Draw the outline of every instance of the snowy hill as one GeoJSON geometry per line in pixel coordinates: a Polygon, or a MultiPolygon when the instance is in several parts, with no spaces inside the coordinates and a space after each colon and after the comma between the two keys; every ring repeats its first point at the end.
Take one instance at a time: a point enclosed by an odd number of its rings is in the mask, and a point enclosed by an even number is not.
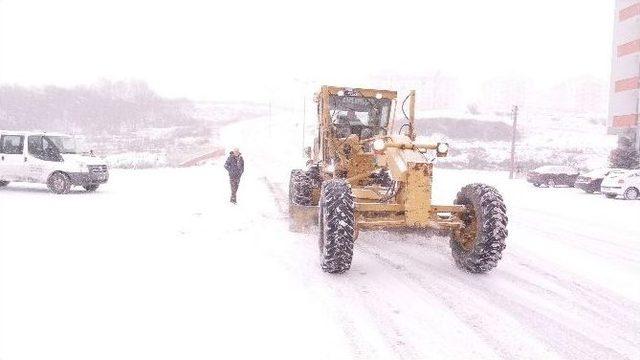
{"type": "MultiPolygon", "coordinates": [[[[610,151],[616,147],[617,136],[606,135],[605,116],[564,114],[558,115],[525,113],[520,114],[518,121],[518,133],[516,155],[518,166],[524,170],[531,169],[544,164],[553,164],[572,165],[584,170],[607,166],[607,158],[610,151]]],[[[512,119],[510,114],[476,115],[462,112],[448,111],[418,112],[418,128],[424,134],[433,135],[432,130],[439,137],[450,139],[451,147],[450,157],[443,162],[444,166],[459,168],[492,169],[507,169],[509,165],[511,141],[511,131],[512,119]]]]}

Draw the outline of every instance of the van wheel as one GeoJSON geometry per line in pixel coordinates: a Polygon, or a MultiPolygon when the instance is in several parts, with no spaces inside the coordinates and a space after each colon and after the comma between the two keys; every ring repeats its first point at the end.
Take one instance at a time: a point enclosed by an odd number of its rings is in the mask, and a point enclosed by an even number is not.
{"type": "Polygon", "coordinates": [[[69,192],[71,187],[71,183],[69,177],[65,174],[60,172],[56,172],[50,176],[47,183],[48,188],[53,192],[57,194],[65,194],[69,192]]]}
{"type": "Polygon", "coordinates": [[[83,186],[86,191],[88,192],[92,192],[96,191],[99,187],[99,185],[97,184],[93,184],[91,185],[87,185],[83,186]]]}
{"type": "Polygon", "coordinates": [[[8,181],[0,181],[0,187],[6,187],[10,182],[8,181]]]}

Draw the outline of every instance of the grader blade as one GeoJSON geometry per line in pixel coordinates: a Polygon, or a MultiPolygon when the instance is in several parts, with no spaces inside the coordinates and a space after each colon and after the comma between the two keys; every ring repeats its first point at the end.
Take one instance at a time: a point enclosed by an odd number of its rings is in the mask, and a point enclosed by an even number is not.
{"type": "Polygon", "coordinates": [[[317,206],[306,206],[300,205],[290,204],[289,209],[289,230],[295,232],[307,232],[311,229],[317,224],[318,220],[318,210],[317,206]]]}

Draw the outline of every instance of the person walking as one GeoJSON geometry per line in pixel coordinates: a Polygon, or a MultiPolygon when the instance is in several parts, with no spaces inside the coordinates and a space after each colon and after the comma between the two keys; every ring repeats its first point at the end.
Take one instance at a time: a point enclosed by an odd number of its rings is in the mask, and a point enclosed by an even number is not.
{"type": "Polygon", "coordinates": [[[230,180],[231,189],[231,193],[230,202],[236,205],[237,201],[236,196],[242,174],[244,170],[244,161],[240,153],[238,148],[234,148],[230,153],[225,163],[225,168],[228,172],[230,180]]]}

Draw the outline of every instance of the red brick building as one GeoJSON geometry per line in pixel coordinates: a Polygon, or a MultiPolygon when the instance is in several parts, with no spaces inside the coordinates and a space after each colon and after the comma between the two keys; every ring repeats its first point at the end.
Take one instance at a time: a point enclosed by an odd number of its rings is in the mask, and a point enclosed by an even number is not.
{"type": "Polygon", "coordinates": [[[631,138],[639,149],[640,147],[639,115],[640,111],[640,0],[615,0],[615,10],[611,80],[610,101],[608,127],[610,133],[631,138]]]}

